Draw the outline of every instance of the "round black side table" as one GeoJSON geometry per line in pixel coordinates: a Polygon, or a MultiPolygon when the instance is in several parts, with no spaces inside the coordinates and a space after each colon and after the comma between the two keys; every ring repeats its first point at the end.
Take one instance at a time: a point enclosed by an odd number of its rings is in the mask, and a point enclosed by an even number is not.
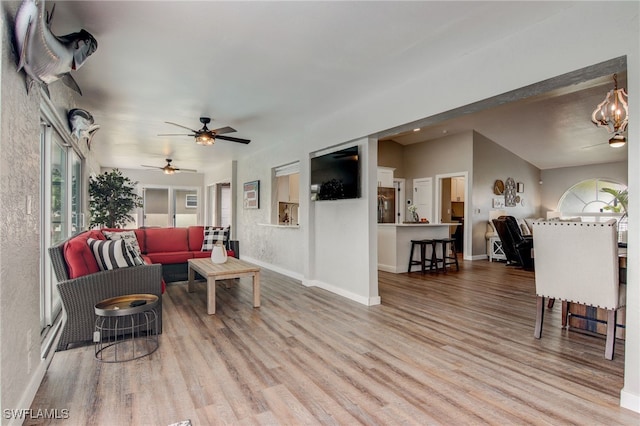
{"type": "Polygon", "coordinates": [[[158,336],[156,331],[158,327],[158,318],[155,310],[158,302],[158,296],[150,294],[131,294],[103,300],[95,305],[96,319],[94,337],[96,359],[102,362],[122,362],[137,359],[153,353],[159,346],[158,336]]]}

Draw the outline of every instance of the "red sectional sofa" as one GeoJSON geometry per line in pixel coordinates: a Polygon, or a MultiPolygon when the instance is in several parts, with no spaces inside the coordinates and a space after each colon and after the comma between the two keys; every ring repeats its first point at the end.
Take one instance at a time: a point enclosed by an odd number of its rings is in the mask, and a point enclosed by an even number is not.
{"type": "MultiPolygon", "coordinates": [[[[187,280],[187,260],[194,258],[205,258],[210,256],[211,251],[202,251],[205,226],[191,226],[189,227],[163,228],[148,228],[134,229],[142,255],[146,262],[152,264],[161,264],[163,271],[163,279],[167,282],[182,281],[187,280]]],[[[239,258],[239,243],[226,238],[225,244],[229,256],[239,258]]],[[[101,231],[121,232],[126,230],[105,228],[101,231]]]]}
{"type": "MultiPolygon", "coordinates": [[[[162,294],[165,290],[165,282],[187,280],[187,259],[211,256],[209,251],[201,251],[204,238],[204,226],[193,226],[186,228],[153,228],[133,230],[145,264],[101,271],[95,257],[88,244],[87,239],[106,240],[103,231],[121,232],[125,230],[116,229],[92,230],[84,232],[50,248],[49,253],[58,283],[57,285],[65,312],[65,321],[58,344],[57,350],[64,350],[72,343],[92,341],[95,317],[94,306],[101,300],[126,294],[142,293],[158,295],[159,299],[157,308],[158,322],[155,332],[162,333],[162,294]]],[[[239,245],[237,241],[226,241],[229,255],[239,257],[239,245]]]]}
{"type": "MultiPolygon", "coordinates": [[[[187,280],[187,260],[193,258],[205,258],[210,256],[210,251],[201,251],[204,238],[204,226],[192,226],[188,227],[166,228],[148,228],[132,229],[135,233],[143,258],[147,264],[162,264],[163,278],[166,282],[182,281],[187,280]]],[[[103,231],[119,232],[132,230],[105,228],[101,230],[90,230],[69,239],[64,245],[64,257],[70,279],[101,271],[87,243],[87,238],[106,240],[103,231]]],[[[228,255],[239,259],[239,242],[232,240],[225,241],[228,255]]]]}

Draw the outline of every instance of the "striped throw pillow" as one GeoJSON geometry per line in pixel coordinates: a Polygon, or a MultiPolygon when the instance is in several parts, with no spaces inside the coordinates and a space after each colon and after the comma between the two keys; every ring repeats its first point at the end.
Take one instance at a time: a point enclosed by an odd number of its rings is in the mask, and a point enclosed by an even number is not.
{"type": "Polygon", "coordinates": [[[127,267],[140,265],[144,264],[142,257],[136,253],[134,249],[123,239],[115,240],[99,240],[88,238],[87,242],[99,266],[100,270],[110,270],[127,267]]]}

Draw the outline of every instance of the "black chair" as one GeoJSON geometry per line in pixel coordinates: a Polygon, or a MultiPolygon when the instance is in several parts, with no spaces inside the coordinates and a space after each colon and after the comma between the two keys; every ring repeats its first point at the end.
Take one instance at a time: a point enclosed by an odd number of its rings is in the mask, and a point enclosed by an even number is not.
{"type": "Polygon", "coordinates": [[[502,245],[507,261],[507,266],[519,266],[529,270],[534,270],[534,262],[532,257],[533,241],[533,236],[523,236],[516,219],[512,216],[501,216],[493,221],[494,225],[502,243],[502,245]]]}

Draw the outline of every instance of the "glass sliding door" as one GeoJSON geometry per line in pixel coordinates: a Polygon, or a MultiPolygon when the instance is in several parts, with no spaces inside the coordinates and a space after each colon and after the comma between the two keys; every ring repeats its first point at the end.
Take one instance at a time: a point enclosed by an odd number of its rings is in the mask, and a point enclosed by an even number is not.
{"type": "Polygon", "coordinates": [[[82,202],[83,201],[82,194],[83,188],[84,188],[82,180],[82,160],[72,149],[71,154],[71,233],[75,234],[83,230],[84,224],[84,216],[82,202]]]}
{"type": "Polygon", "coordinates": [[[143,211],[143,225],[146,227],[166,227],[171,225],[169,207],[169,188],[151,188],[147,187],[143,189],[144,204],[143,211]]]}
{"type": "Polygon", "coordinates": [[[146,227],[187,227],[199,224],[200,192],[199,188],[155,187],[143,187],[144,204],[143,209],[143,225],[146,227]]]}
{"type": "Polygon", "coordinates": [[[198,205],[199,203],[197,190],[193,189],[175,189],[173,192],[175,219],[175,227],[183,227],[194,226],[198,224],[198,205]]]}
{"type": "Polygon", "coordinates": [[[62,309],[60,297],[56,287],[57,281],[47,252],[48,248],[58,244],[84,229],[83,218],[83,160],[54,128],[47,124],[43,124],[41,128],[42,166],[42,217],[43,231],[41,235],[41,243],[42,247],[40,312],[41,326],[44,331],[54,324],[59,317],[62,309]]]}

